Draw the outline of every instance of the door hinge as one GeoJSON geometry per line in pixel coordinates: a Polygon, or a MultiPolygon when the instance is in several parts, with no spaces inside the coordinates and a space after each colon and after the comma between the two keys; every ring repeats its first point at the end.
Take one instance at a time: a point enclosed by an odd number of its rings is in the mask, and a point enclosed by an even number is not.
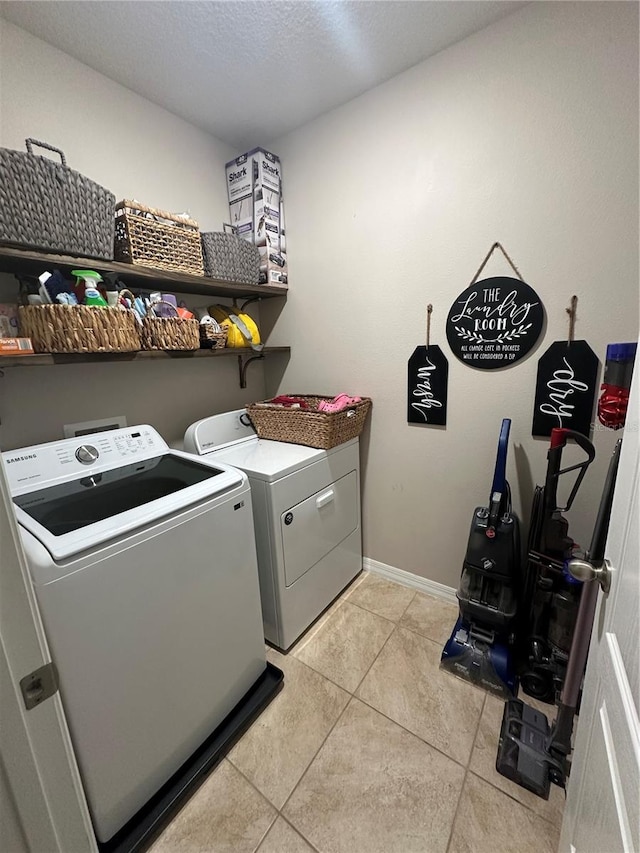
{"type": "Polygon", "coordinates": [[[26,710],[30,710],[55,694],[58,690],[59,683],[58,678],[58,672],[55,663],[51,662],[35,670],[20,680],[20,686],[26,710]]]}

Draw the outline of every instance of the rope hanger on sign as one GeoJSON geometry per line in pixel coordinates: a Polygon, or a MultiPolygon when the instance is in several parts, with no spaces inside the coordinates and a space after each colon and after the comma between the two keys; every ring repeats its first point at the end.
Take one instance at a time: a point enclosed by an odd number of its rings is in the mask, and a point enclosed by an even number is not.
{"type": "Polygon", "coordinates": [[[517,276],[522,281],[524,281],[519,271],[507,253],[503,246],[499,242],[495,242],[490,249],[469,285],[472,286],[478,279],[481,273],[494,251],[498,249],[502,252],[507,261],[517,276]]]}
{"type": "Polygon", "coordinates": [[[426,347],[429,351],[430,343],[430,333],[431,315],[433,308],[432,304],[427,304],[427,312],[426,335],[426,347]]]}
{"type": "Polygon", "coordinates": [[[574,339],[575,324],[577,308],[578,298],[576,294],[571,297],[570,307],[565,308],[566,313],[569,315],[569,329],[567,343],[567,347],[570,346],[574,339]]]}

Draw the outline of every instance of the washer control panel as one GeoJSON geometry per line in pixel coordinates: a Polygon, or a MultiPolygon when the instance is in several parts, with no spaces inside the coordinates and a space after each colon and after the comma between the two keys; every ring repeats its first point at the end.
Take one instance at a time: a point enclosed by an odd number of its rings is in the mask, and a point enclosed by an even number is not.
{"type": "Polygon", "coordinates": [[[105,470],[140,459],[149,459],[167,452],[169,447],[152,426],[142,426],[111,430],[34,446],[2,453],[12,493],[27,491],[29,486],[40,487],[45,483],[59,481],[77,473],[85,477],[87,471],[105,470]]]}
{"type": "Polygon", "coordinates": [[[90,465],[97,461],[100,452],[92,445],[82,445],[76,449],[75,457],[83,464],[90,465]]]}

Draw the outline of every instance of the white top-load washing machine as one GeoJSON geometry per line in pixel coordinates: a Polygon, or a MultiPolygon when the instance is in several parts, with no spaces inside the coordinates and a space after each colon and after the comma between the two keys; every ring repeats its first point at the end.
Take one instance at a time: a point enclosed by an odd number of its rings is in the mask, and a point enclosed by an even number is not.
{"type": "Polygon", "coordinates": [[[97,837],[101,842],[110,839],[184,763],[262,676],[266,667],[249,485],[245,474],[216,460],[171,451],[152,426],[139,426],[54,442],[3,453],[28,564],[53,660],[58,670],[61,695],[97,837]]]}
{"type": "Polygon", "coordinates": [[[359,455],[358,438],[328,450],[258,438],[245,409],[204,418],[190,426],[185,435],[184,449],[241,469],[248,474],[251,486],[265,638],[285,651],[362,569],[359,455]]]}

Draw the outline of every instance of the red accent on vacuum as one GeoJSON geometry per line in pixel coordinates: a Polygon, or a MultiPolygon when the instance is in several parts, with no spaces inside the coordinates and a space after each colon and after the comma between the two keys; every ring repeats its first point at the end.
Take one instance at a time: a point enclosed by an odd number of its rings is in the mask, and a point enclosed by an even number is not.
{"type": "Polygon", "coordinates": [[[558,428],[556,427],[551,430],[550,448],[556,448],[554,447],[564,446],[565,440],[566,435],[572,431],[566,428],[558,428]]]}
{"type": "Polygon", "coordinates": [[[633,343],[623,343],[607,345],[604,381],[601,387],[603,393],[598,402],[598,418],[604,426],[616,430],[624,426],[628,404],[629,394],[637,344],[633,343]]]}

